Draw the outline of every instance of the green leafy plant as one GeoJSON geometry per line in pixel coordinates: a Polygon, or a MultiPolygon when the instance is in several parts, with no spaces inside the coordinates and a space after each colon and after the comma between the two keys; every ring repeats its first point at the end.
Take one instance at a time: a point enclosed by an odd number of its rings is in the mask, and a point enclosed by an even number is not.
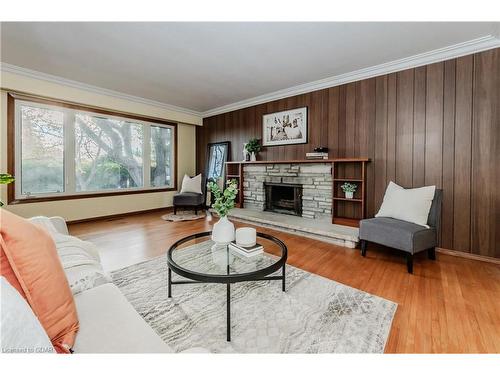
{"type": "Polygon", "coordinates": [[[227,216],[228,212],[233,208],[237,193],[237,180],[228,180],[227,182],[226,189],[222,191],[218,184],[212,181],[208,183],[208,189],[214,194],[215,200],[212,207],[216,212],[220,218],[227,216]]]}
{"type": "MultiPolygon", "coordinates": [[[[15,179],[12,175],[8,174],[0,173],[0,184],[8,184],[12,183],[15,179]]],[[[2,201],[0,201],[0,206],[2,206],[4,205],[2,201]]]]}
{"type": "Polygon", "coordinates": [[[341,189],[345,192],[352,192],[354,193],[357,189],[357,185],[352,183],[346,182],[342,185],[341,184],[341,189]]]}
{"type": "Polygon", "coordinates": [[[256,138],[253,138],[249,140],[245,147],[248,152],[253,153],[258,153],[261,149],[260,141],[256,138]]]}

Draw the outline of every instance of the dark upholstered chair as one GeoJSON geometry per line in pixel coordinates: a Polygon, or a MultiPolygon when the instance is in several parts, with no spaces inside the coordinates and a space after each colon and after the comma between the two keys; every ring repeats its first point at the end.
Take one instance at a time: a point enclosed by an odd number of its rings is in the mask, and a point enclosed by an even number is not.
{"type": "Polygon", "coordinates": [[[185,208],[194,210],[197,215],[198,210],[206,208],[205,207],[206,180],[202,174],[201,184],[201,188],[202,194],[192,193],[179,193],[175,194],[173,198],[174,214],[176,214],[178,208],[185,208]]]}
{"type": "Polygon", "coordinates": [[[422,251],[427,250],[429,259],[435,260],[435,248],[438,244],[438,235],[440,226],[441,214],[442,190],[436,189],[429,214],[427,224],[431,228],[426,228],[416,224],[392,218],[381,217],[362,220],[360,221],[359,234],[362,256],[366,256],[366,251],[367,243],[371,242],[379,244],[406,252],[407,268],[409,273],[413,273],[413,255],[422,251]]]}

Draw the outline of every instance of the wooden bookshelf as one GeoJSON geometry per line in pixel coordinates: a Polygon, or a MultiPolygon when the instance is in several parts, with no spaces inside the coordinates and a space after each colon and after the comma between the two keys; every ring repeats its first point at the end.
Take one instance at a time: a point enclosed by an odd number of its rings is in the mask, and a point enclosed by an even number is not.
{"type": "Polygon", "coordinates": [[[226,162],[225,166],[226,168],[226,180],[237,180],[237,185],[238,191],[235,203],[235,207],[239,208],[243,208],[243,200],[244,202],[243,193],[243,179],[244,181],[243,172],[243,167],[242,162],[226,162]]]}
{"type": "Polygon", "coordinates": [[[362,179],[346,178],[336,178],[332,180],[334,181],[351,182],[363,182],[363,180],[362,179]]]}
{"type": "Polygon", "coordinates": [[[357,202],[361,202],[364,200],[355,198],[335,197],[333,197],[333,200],[342,201],[348,201],[357,202]]]}
{"type": "Polygon", "coordinates": [[[335,224],[358,227],[361,219],[365,218],[366,212],[366,164],[371,160],[367,159],[338,159],[333,162],[332,175],[333,173],[332,206],[332,223],[335,224]],[[346,198],[340,186],[346,182],[355,183],[358,187],[352,199],[346,198]]]}

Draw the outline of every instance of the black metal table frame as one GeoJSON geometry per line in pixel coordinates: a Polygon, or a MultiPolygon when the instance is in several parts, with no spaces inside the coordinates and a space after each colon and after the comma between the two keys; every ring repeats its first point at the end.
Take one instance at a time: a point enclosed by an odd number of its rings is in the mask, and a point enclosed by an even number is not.
{"type": "MultiPolygon", "coordinates": [[[[230,299],[230,285],[237,282],[271,280],[282,280],[282,291],[285,292],[286,282],[285,272],[287,256],[287,247],[282,241],[275,237],[267,234],[258,232],[257,237],[264,238],[276,243],[282,249],[282,256],[278,261],[270,266],[257,271],[239,274],[230,274],[229,259],[227,263],[227,275],[212,275],[200,273],[186,269],[176,264],[172,257],[172,252],[180,245],[186,242],[197,238],[211,236],[211,231],[206,232],[197,233],[179,240],[170,247],[167,254],[168,272],[168,298],[171,298],[172,285],[206,283],[213,283],[226,284],[227,291],[226,295],[227,315],[227,341],[231,341],[231,322],[230,299]],[[172,271],[181,276],[191,280],[172,281],[172,271]],[[282,276],[267,276],[279,270],[282,269],[282,276]]],[[[226,253],[229,258],[229,248],[226,253]]]]}

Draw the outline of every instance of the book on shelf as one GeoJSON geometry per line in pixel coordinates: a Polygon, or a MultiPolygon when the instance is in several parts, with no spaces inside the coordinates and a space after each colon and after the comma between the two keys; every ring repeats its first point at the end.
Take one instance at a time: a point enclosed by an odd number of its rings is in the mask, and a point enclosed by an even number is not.
{"type": "Polygon", "coordinates": [[[328,153],[326,152],[308,152],[307,151],[306,156],[317,157],[321,157],[328,156],[328,153]]]}
{"type": "Polygon", "coordinates": [[[229,245],[229,249],[235,252],[244,256],[248,257],[256,255],[263,253],[264,249],[263,246],[257,243],[256,245],[249,247],[244,247],[239,245],[234,241],[232,241],[229,245]]]}
{"type": "Polygon", "coordinates": [[[313,160],[324,160],[328,159],[328,153],[326,152],[310,152],[306,153],[306,159],[313,160]]]}

